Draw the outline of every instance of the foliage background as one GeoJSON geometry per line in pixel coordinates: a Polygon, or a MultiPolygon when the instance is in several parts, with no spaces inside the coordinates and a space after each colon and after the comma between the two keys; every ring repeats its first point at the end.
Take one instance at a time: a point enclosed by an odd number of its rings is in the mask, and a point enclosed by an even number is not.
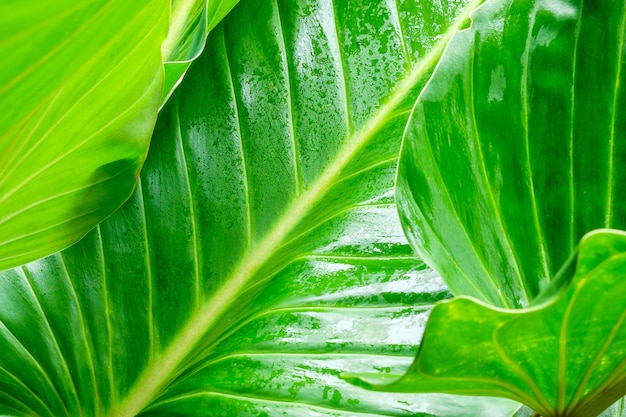
{"type": "MultiPolygon", "coordinates": [[[[262,416],[392,416],[415,415],[450,416],[521,416],[528,412],[510,400],[430,394],[371,394],[344,381],[341,372],[401,374],[413,361],[430,308],[437,301],[451,297],[444,283],[412,252],[399,222],[394,199],[394,185],[401,139],[417,98],[451,36],[468,25],[462,1],[317,1],[244,1],[210,34],[201,57],[190,67],[213,24],[233,4],[174,2],[166,55],[165,94],[153,96],[152,108],[162,103],[188,69],[188,73],[160,111],[149,154],[135,190],[124,206],[70,249],[0,273],[0,412],[9,415],[74,416],[262,416]]],[[[621,402],[604,415],[622,415],[621,402]]]]}

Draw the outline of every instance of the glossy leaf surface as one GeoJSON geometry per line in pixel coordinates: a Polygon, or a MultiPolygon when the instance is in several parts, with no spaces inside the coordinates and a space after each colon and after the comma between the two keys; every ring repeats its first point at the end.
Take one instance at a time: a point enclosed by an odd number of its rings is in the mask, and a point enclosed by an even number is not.
{"type": "Polygon", "coordinates": [[[575,0],[489,1],[483,4],[472,16],[470,27],[455,36],[415,108],[407,131],[400,164],[397,199],[405,229],[414,247],[429,264],[440,272],[454,293],[470,295],[497,306],[524,307],[544,288],[579,240],[588,231],[604,227],[626,229],[626,171],[622,162],[626,156],[623,64],[626,8],[623,0],[601,1],[575,0]]]}
{"type": "Polygon", "coordinates": [[[417,358],[403,378],[389,373],[361,383],[372,388],[397,392],[443,392],[470,395],[496,395],[521,401],[545,417],[591,417],[599,414],[626,393],[626,299],[623,295],[626,291],[626,232],[598,231],[588,235],[581,241],[576,261],[575,274],[565,268],[563,281],[545,301],[524,310],[504,310],[493,308],[469,298],[461,297],[437,305],[432,311],[417,358]],[[372,387],[368,382],[394,380],[392,384],[372,387]],[[459,346],[458,339],[465,340],[464,345],[459,346]]]}
{"type": "Polygon", "coordinates": [[[162,106],[181,81],[194,59],[198,58],[204,47],[208,34],[228,13],[236,5],[239,0],[170,0],[171,6],[169,31],[167,38],[162,46],[165,65],[165,83],[162,101],[162,106]]]}
{"type": "Polygon", "coordinates": [[[162,0],[140,1],[9,1],[0,3],[0,113],[0,269],[5,269],[49,254],[76,242],[100,221],[109,215],[129,197],[144,159],[155,120],[163,83],[161,45],[167,32],[169,2],[162,0]]]}
{"type": "Polygon", "coordinates": [[[508,400],[404,394],[375,397],[340,380],[340,372],[371,371],[383,366],[395,370],[409,367],[430,304],[449,295],[440,281],[414,256],[402,233],[393,200],[393,185],[401,134],[416,96],[454,29],[451,25],[463,6],[457,2],[317,1],[244,2],[211,34],[204,52],[161,112],[149,155],[135,193],[126,205],[74,247],[53,256],[0,275],[0,413],[23,416],[259,416],[390,416],[425,413],[440,416],[511,416],[519,405],[508,400]]]}

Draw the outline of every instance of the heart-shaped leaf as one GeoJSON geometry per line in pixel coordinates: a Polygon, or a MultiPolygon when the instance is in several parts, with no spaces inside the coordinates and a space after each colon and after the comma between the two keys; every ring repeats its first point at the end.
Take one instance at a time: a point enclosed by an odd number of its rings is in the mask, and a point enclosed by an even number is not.
{"type": "Polygon", "coordinates": [[[365,376],[351,381],[372,389],[399,392],[440,392],[470,395],[496,395],[521,401],[545,417],[591,417],[597,415],[626,393],[626,299],[623,295],[626,291],[626,232],[600,231],[589,234],[581,241],[576,262],[576,270],[572,277],[570,268],[564,268],[562,281],[546,300],[525,310],[501,310],[464,297],[441,303],[433,309],[417,358],[405,376],[390,373],[365,376]],[[396,379],[387,385],[376,384],[396,379]]]}
{"type": "Polygon", "coordinates": [[[574,248],[575,243],[588,231],[603,227],[626,229],[626,171],[624,167],[626,120],[624,116],[626,73],[623,68],[626,9],[623,1],[567,0],[489,0],[476,10],[467,29],[455,35],[416,106],[406,133],[398,178],[397,202],[410,242],[427,263],[439,271],[455,294],[471,295],[496,306],[511,307],[526,306],[545,287],[574,248]]]}
{"type": "MultiPolygon", "coordinates": [[[[624,226],[624,206],[619,204],[624,173],[617,162],[625,146],[619,135],[624,131],[622,65],[625,14],[624,3],[579,1],[487,1],[473,13],[467,28],[454,36],[428,85],[417,102],[406,132],[398,179],[397,199],[407,234],[415,249],[442,273],[456,294],[471,294],[490,304],[516,307],[533,305],[528,311],[499,310],[465,298],[435,308],[417,358],[406,377],[379,389],[412,392],[453,392],[471,395],[498,395],[523,401],[545,416],[594,416],[626,392],[622,373],[626,349],[623,345],[623,234],[593,234],[581,244],[578,274],[569,290],[563,281],[572,278],[565,272],[548,285],[579,235],[598,226],[624,226]]],[[[368,382],[396,381],[401,374],[369,375],[368,382]]],[[[603,415],[623,415],[624,401],[603,415]]]]}

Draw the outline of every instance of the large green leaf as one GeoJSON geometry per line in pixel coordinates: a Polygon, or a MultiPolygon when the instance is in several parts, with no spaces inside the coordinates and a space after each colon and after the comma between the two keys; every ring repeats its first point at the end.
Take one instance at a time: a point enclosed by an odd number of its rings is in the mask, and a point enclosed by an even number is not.
{"type": "Polygon", "coordinates": [[[407,131],[399,170],[397,200],[409,239],[422,257],[443,276],[455,294],[468,294],[497,306],[525,306],[541,291],[586,231],[604,227],[626,229],[626,165],[620,163],[626,155],[624,100],[625,73],[623,67],[626,8],[624,0],[592,0],[488,0],[472,16],[471,27],[455,35],[415,108],[407,131]]]}
{"type": "Polygon", "coordinates": [[[406,369],[410,364],[430,304],[449,295],[440,282],[413,254],[403,236],[393,201],[393,184],[401,134],[413,101],[455,27],[450,25],[462,7],[458,2],[304,1],[243,2],[211,35],[205,51],[161,112],[150,154],[134,195],[124,207],[66,252],[0,274],[0,413],[25,416],[227,416],[393,416],[423,414],[442,416],[510,416],[519,405],[507,400],[404,394],[375,397],[340,380],[339,373],[372,371],[379,368],[406,369]]]}
{"type": "Polygon", "coordinates": [[[404,376],[391,373],[366,376],[356,382],[374,389],[398,392],[441,392],[471,395],[495,395],[522,401],[545,417],[594,417],[626,393],[626,299],[623,295],[626,291],[626,232],[600,231],[588,234],[581,242],[576,261],[576,272],[565,269],[558,285],[545,300],[525,310],[502,310],[487,306],[470,298],[462,297],[437,305],[433,310],[416,360],[404,376]],[[385,385],[375,384],[394,379],[392,383],[385,385]],[[461,347],[458,342],[459,338],[465,342],[461,347]]]}
{"type": "Polygon", "coordinates": [[[163,82],[161,44],[166,35],[168,4],[166,0],[134,1],[12,1],[0,3],[0,171],[0,270],[44,256],[68,246],[76,241],[117,208],[129,197],[146,154],[149,140],[154,124],[163,82]]]}

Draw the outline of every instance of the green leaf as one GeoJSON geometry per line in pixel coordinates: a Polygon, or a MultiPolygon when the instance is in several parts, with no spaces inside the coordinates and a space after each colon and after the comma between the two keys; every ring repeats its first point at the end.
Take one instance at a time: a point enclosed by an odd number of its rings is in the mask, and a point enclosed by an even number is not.
{"type": "Polygon", "coordinates": [[[10,0],[0,3],[0,133],[0,269],[6,269],[60,250],[77,241],[99,222],[109,215],[129,197],[146,154],[149,140],[155,121],[163,82],[161,44],[166,35],[168,3],[164,0],[140,1],[22,1],[10,0]]]}
{"type": "Polygon", "coordinates": [[[469,295],[500,307],[524,307],[545,287],[572,251],[576,242],[588,231],[602,227],[626,229],[626,205],[621,203],[626,192],[626,165],[620,163],[626,154],[624,104],[626,79],[623,67],[626,8],[623,0],[532,0],[487,1],[472,14],[470,27],[454,36],[428,85],[416,105],[405,138],[398,177],[397,202],[409,241],[428,264],[441,273],[454,294],[469,295]]]}
{"type": "Polygon", "coordinates": [[[542,303],[523,310],[501,310],[465,297],[438,304],[432,311],[417,358],[405,376],[387,374],[353,381],[372,389],[400,392],[439,392],[470,395],[495,395],[521,401],[544,416],[588,417],[597,415],[626,393],[626,299],[623,295],[626,291],[626,232],[598,231],[587,235],[580,243],[575,274],[564,281],[565,287],[542,303]],[[375,384],[395,379],[388,386],[375,384]]]}
{"type": "Polygon", "coordinates": [[[228,13],[238,2],[238,0],[171,0],[170,24],[168,35],[162,46],[165,65],[165,84],[161,106],[165,103],[173,91],[179,84],[192,63],[202,52],[208,34],[228,13]]]}
{"type": "Polygon", "coordinates": [[[413,254],[402,233],[393,200],[394,177],[401,136],[413,102],[454,30],[453,20],[462,6],[457,2],[320,1],[293,2],[242,2],[211,35],[203,54],[161,112],[149,155],[135,193],[127,204],[71,249],[0,275],[0,413],[23,416],[247,416],[394,416],[422,414],[441,416],[511,416],[520,405],[509,400],[404,394],[375,397],[340,380],[339,373],[374,371],[379,366],[395,372],[410,366],[421,327],[432,303],[449,295],[439,280],[413,254]]]}
{"type": "Polygon", "coordinates": [[[151,133],[156,119],[159,96],[167,97],[178,84],[192,60],[200,54],[209,30],[227,14],[236,1],[189,1],[181,0],[173,1],[169,34],[165,40],[169,7],[167,1],[156,0],[136,2],[112,1],[55,2],[42,0],[36,3],[11,1],[0,4],[0,52],[5,58],[0,66],[0,269],[6,269],[49,254],[72,244],[121,205],[130,195],[145,157],[151,133]],[[164,82],[162,61],[167,61],[164,82]]]}

